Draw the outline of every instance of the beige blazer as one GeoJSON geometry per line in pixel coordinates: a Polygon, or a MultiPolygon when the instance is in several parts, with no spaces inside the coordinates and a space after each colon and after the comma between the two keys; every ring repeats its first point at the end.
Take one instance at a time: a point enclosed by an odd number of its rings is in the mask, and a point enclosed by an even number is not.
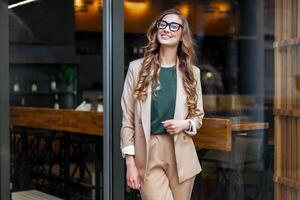
{"type": "MultiPolygon", "coordinates": [[[[151,126],[151,86],[148,87],[148,94],[147,98],[144,102],[135,100],[132,95],[138,80],[139,72],[141,68],[142,59],[131,61],[125,80],[121,103],[123,114],[121,133],[121,148],[124,158],[124,149],[131,150],[130,154],[134,154],[136,165],[142,178],[147,170],[148,160],[149,145],[151,126]]],[[[201,172],[201,167],[198,159],[193,141],[191,136],[195,135],[202,124],[202,120],[204,115],[202,97],[200,78],[200,69],[194,66],[193,65],[194,74],[197,81],[197,90],[198,98],[197,107],[201,110],[201,115],[190,119],[193,129],[192,131],[183,131],[174,136],[175,155],[177,164],[179,182],[183,182],[201,172]]],[[[182,75],[177,64],[176,68],[177,72],[177,89],[174,119],[187,119],[188,111],[186,103],[186,93],[185,93],[181,77],[182,75]]]]}

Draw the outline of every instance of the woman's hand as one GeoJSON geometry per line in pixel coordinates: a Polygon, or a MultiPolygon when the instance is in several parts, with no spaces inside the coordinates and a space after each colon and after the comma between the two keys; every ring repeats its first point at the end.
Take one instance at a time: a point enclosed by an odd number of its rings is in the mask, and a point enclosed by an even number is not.
{"type": "Polygon", "coordinates": [[[130,188],[135,189],[140,189],[140,178],[138,170],[135,164],[135,161],[134,156],[128,155],[127,154],[125,158],[126,160],[126,166],[127,170],[126,175],[127,184],[130,188]]]}
{"type": "Polygon", "coordinates": [[[167,120],[162,122],[164,127],[167,131],[170,134],[175,135],[173,134],[178,134],[180,132],[189,128],[190,122],[187,120],[180,120],[170,119],[172,120],[167,120]]]}

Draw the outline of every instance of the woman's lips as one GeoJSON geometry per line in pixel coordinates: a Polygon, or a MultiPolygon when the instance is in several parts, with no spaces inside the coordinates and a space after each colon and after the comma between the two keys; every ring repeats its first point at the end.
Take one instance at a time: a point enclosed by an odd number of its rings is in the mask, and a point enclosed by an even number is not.
{"type": "Polygon", "coordinates": [[[170,39],[171,37],[171,36],[164,34],[162,34],[161,37],[163,39],[170,39]]]}

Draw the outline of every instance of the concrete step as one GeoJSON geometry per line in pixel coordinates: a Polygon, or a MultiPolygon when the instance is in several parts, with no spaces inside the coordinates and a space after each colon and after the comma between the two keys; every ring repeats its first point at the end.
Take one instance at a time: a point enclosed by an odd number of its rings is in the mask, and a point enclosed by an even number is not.
{"type": "Polygon", "coordinates": [[[56,197],[36,190],[31,190],[29,191],[23,191],[13,192],[12,195],[12,200],[64,200],[56,197]]]}

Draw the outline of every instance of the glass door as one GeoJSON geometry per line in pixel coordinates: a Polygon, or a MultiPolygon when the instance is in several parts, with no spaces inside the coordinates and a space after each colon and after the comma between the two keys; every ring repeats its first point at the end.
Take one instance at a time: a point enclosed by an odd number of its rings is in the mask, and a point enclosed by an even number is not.
{"type": "Polygon", "coordinates": [[[25,195],[38,199],[42,197],[49,199],[56,197],[60,199],[103,199],[103,118],[102,41],[102,13],[103,5],[101,0],[31,0],[27,1],[15,0],[10,0],[8,5],[9,17],[9,75],[10,111],[11,119],[10,123],[11,155],[11,183],[12,199],[18,199],[25,195]]]}

